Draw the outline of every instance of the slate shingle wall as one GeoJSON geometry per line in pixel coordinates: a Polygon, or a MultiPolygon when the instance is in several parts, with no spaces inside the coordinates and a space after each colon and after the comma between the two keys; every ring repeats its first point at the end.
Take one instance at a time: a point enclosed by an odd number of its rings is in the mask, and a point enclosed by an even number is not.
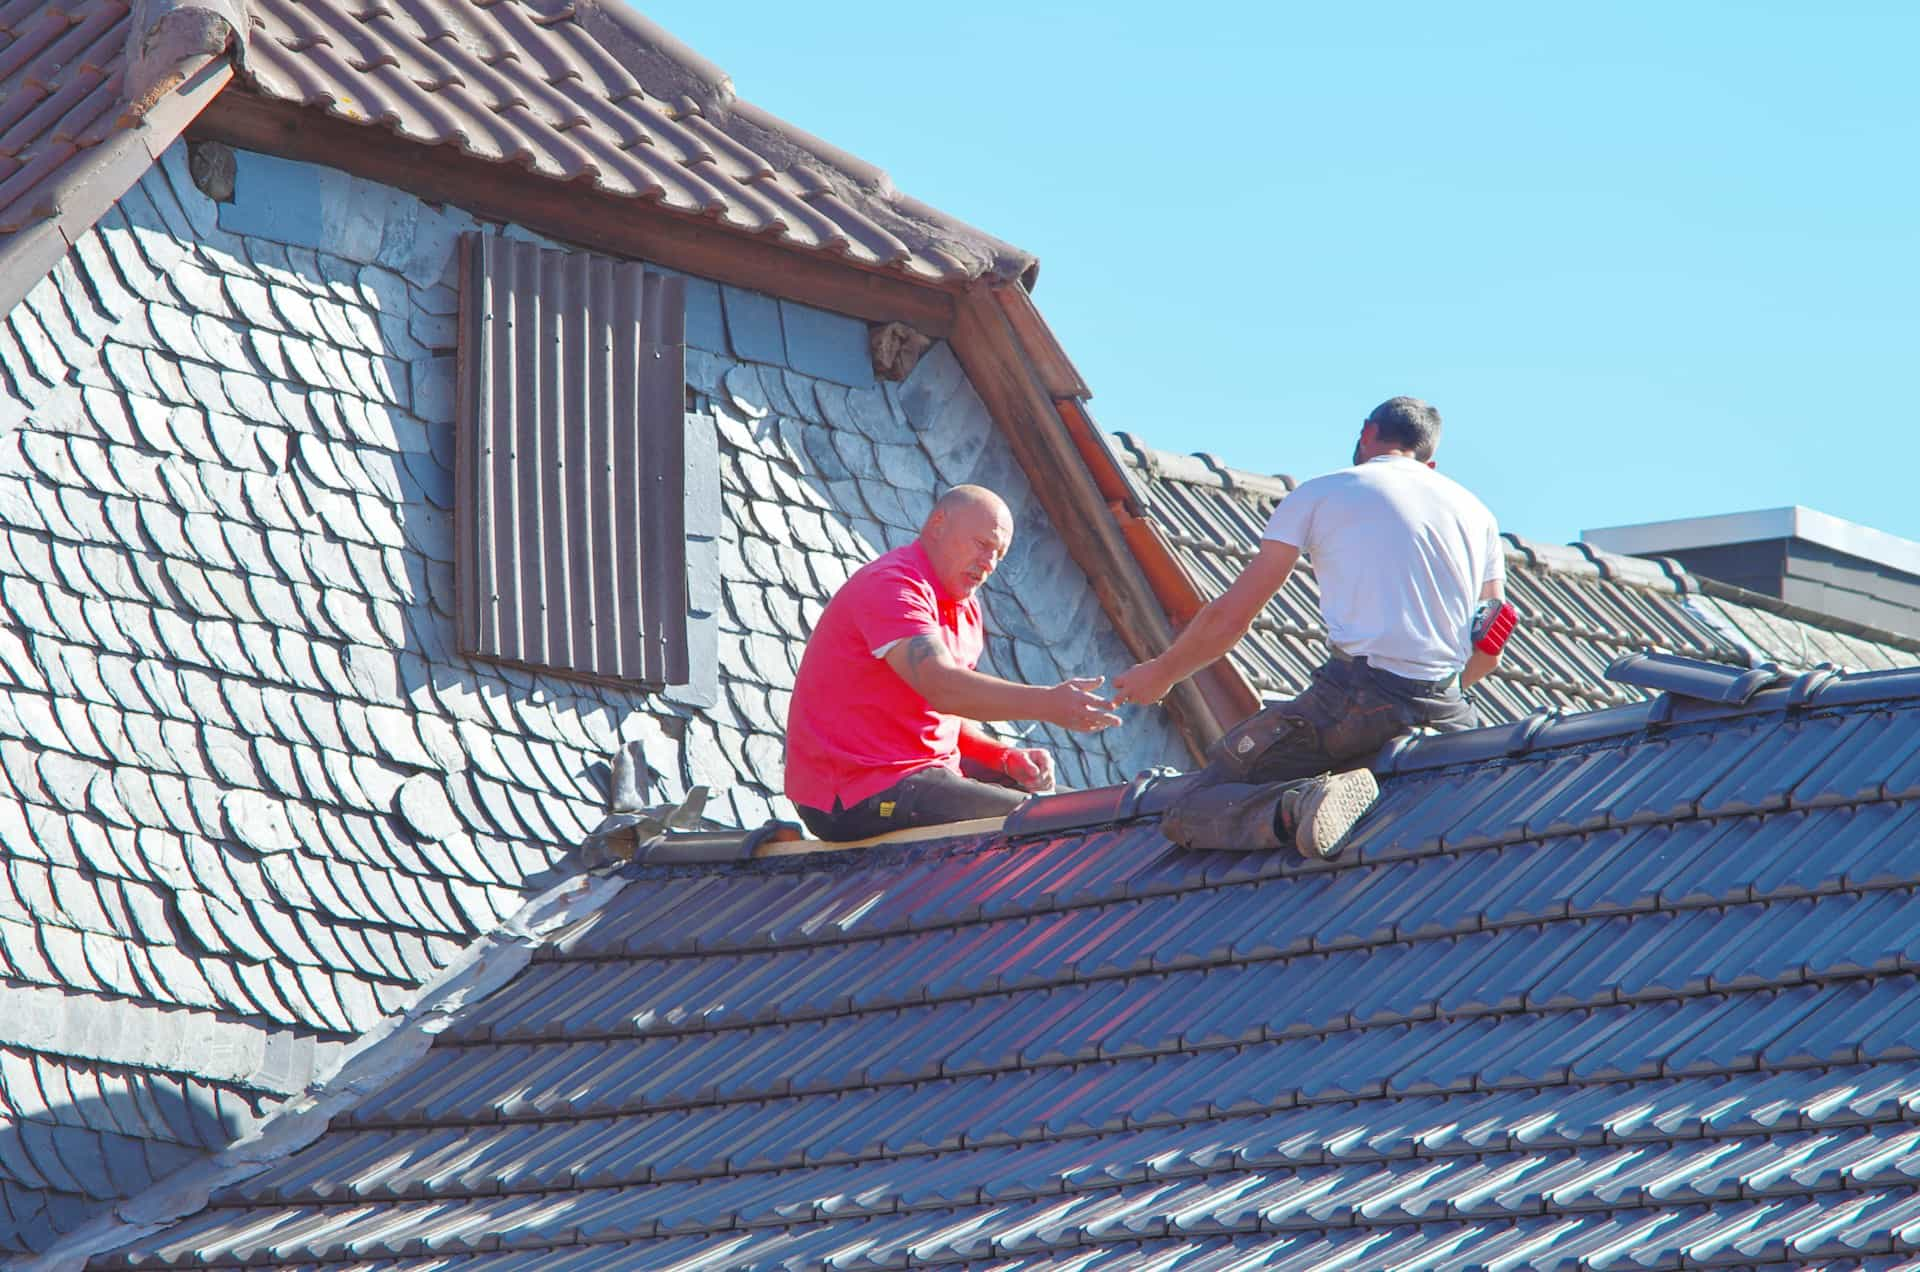
{"type": "MultiPolygon", "coordinates": [[[[0,1048],[218,1082],[256,1103],[298,1088],[338,1041],[363,1031],[519,902],[518,883],[580,839],[604,799],[595,768],[624,741],[643,741],[661,799],[700,781],[717,789],[711,813],[749,825],[778,814],[784,700],[811,616],[858,562],[911,536],[938,480],[983,479],[1009,495],[1022,533],[989,598],[995,666],[1037,679],[1125,665],[1118,645],[944,347],[904,386],[875,387],[865,360],[865,324],[699,283],[691,317],[690,606],[704,621],[693,683],[650,699],[468,661],[452,651],[453,241],[471,219],[334,173],[242,155],[237,202],[216,207],[190,184],[177,146],[0,326],[0,834],[0,979],[50,994],[60,1019],[46,1030],[0,1019],[0,1048]]],[[[1159,719],[1089,744],[1061,737],[1065,780],[1102,782],[1182,755],[1175,734],[1159,719]]],[[[90,1164],[91,1141],[57,1125],[58,1093],[0,1111],[0,1140],[32,1124],[90,1164]]],[[[44,1237],[44,1213],[0,1220],[0,1250],[44,1237]]],[[[0,1186],[32,1188],[33,1172],[0,1150],[0,1186]]],[[[81,1199],[111,1191],[90,1165],[73,1165],[81,1199]]]]}
{"type": "Polygon", "coordinates": [[[442,1033],[422,1063],[367,1099],[310,1148],[215,1196],[212,1207],[96,1266],[183,1266],[220,1257],[275,1267],[357,1257],[399,1268],[667,1266],[704,1257],[740,1267],[1123,1267],[1308,1266],[1337,1252],[1356,1267],[1784,1265],[1914,1252],[1920,1158],[1915,826],[1920,715],[1911,676],[1838,682],[1806,703],[1783,688],[1716,718],[1661,728],[1643,708],[1613,737],[1495,762],[1398,774],[1341,861],[1180,851],[1149,822],[1042,840],[704,871],[638,870],[609,906],[558,934],[523,973],[442,1033]]]}

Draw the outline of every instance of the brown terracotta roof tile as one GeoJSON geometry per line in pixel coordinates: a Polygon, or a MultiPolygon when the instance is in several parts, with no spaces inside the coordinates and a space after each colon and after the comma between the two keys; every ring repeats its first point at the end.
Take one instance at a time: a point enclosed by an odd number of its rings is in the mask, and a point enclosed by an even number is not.
{"type": "MultiPolygon", "coordinates": [[[[638,200],[801,250],[940,283],[1029,272],[1033,258],[896,192],[885,173],[737,99],[725,75],[615,0],[245,0],[250,23],[241,68],[246,85],[264,97],[322,110],[330,115],[561,182],[584,181],[608,195],[638,200]]],[[[132,151],[105,144],[142,129],[148,116],[129,105],[127,0],[0,0],[0,265],[29,284],[210,98],[217,85],[189,80],[192,101],[179,99],[175,80],[205,63],[143,68],[142,84],[159,83],[164,120],[132,151]],[[113,192],[91,187],[106,168],[114,167],[113,192]]],[[[239,13],[240,0],[208,1],[212,13],[239,13]]]]}
{"type": "Polygon", "coordinates": [[[646,201],[798,248],[936,281],[1019,274],[1032,258],[896,193],[884,174],[737,100],[726,77],[624,6],[600,0],[561,4],[508,0],[398,0],[369,4],[345,0],[252,0],[256,25],[243,72],[251,87],[265,96],[316,108],[351,122],[383,126],[406,138],[517,166],[556,181],[586,180],[605,193],[646,201]]]}

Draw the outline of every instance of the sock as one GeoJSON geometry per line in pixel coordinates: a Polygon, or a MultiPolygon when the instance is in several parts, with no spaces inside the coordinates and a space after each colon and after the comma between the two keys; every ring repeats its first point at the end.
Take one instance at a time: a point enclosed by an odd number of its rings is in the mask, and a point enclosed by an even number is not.
{"type": "Polygon", "coordinates": [[[1295,819],[1294,810],[1300,795],[1299,789],[1287,789],[1281,793],[1281,799],[1277,802],[1273,822],[1273,830],[1277,838],[1283,843],[1289,841],[1293,833],[1295,819]]]}

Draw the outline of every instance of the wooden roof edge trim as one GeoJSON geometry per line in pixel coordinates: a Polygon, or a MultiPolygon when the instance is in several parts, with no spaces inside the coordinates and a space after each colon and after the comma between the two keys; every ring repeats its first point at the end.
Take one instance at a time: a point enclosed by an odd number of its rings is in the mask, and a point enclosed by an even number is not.
{"type": "MultiPolygon", "coordinates": [[[[1054,404],[1095,484],[1108,501],[1108,511],[1121,530],[1123,538],[1143,572],[1174,632],[1184,627],[1206,602],[1150,512],[1136,479],[1105,435],[1100,432],[1082,398],[1059,396],[1054,404]]],[[[1222,658],[1195,675],[1193,681],[1208,704],[1217,725],[1229,726],[1258,710],[1263,702],[1259,692],[1230,659],[1222,658]]]]}
{"type": "Polygon", "coordinates": [[[1093,395],[1049,325],[1039,311],[1027,289],[1016,284],[992,287],[991,293],[1000,306],[1048,392],[1054,398],[1089,399],[1093,395]]]}
{"type": "Polygon", "coordinates": [[[1056,397],[1055,406],[1097,486],[1108,500],[1121,506],[1130,514],[1143,515],[1148,507],[1146,497],[1137,480],[1122,459],[1109,437],[1098,429],[1082,398],[1056,397]]]}
{"type": "Polygon", "coordinates": [[[451,204],[482,218],[516,224],[562,241],[875,322],[903,322],[932,338],[947,338],[953,326],[954,295],[951,290],[738,232],[640,200],[596,190],[587,179],[561,183],[509,165],[465,155],[450,145],[414,143],[385,129],[338,119],[316,109],[269,99],[235,86],[220,94],[189,128],[189,136],[290,159],[320,164],[436,202],[451,204]]]}
{"type": "MultiPolygon", "coordinates": [[[[1151,517],[1132,515],[1116,504],[1110,508],[1124,538],[1162,604],[1174,630],[1183,629],[1206,603],[1177,556],[1170,548],[1151,517]]],[[[1262,707],[1261,695],[1230,658],[1222,657],[1200,671],[1192,678],[1217,721],[1229,725],[1248,717],[1262,707]]]]}
{"type": "MultiPolygon", "coordinates": [[[[1134,657],[1145,659],[1165,650],[1173,637],[1166,607],[1125,538],[1086,460],[1000,302],[981,286],[958,297],[951,344],[965,371],[1010,445],[1062,541],[1087,576],[1123,643],[1134,657]]],[[[1196,760],[1233,720],[1223,720],[1196,682],[1177,685],[1165,703],[1196,760]]]]}

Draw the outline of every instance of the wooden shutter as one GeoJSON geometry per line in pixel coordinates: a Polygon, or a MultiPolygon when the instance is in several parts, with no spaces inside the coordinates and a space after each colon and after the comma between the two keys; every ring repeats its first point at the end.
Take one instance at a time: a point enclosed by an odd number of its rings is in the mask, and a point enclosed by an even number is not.
{"type": "Polygon", "coordinates": [[[456,576],[461,647],[465,653],[573,676],[654,686],[683,683],[688,677],[684,508],[684,282],[632,263],[474,233],[462,237],[460,302],[456,576]]]}

